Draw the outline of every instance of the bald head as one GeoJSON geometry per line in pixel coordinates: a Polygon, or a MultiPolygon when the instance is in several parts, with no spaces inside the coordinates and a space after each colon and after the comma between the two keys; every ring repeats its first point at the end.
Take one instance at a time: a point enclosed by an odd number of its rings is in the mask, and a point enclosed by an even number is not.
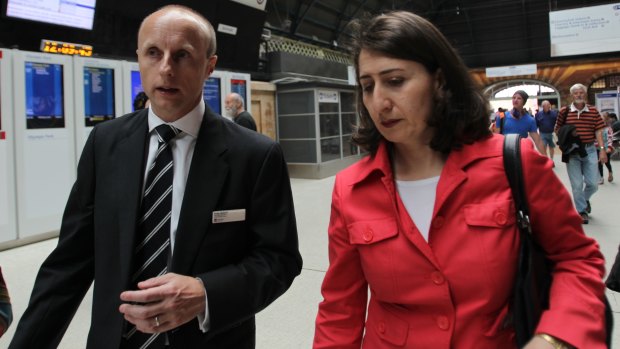
{"type": "Polygon", "coordinates": [[[201,14],[188,7],[177,5],[167,5],[145,17],[140,26],[138,33],[138,47],[140,47],[141,37],[146,23],[169,17],[178,18],[193,22],[202,37],[203,38],[206,50],[206,56],[209,57],[213,56],[216,52],[216,48],[217,48],[215,31],[209,21],[201,14]]]}

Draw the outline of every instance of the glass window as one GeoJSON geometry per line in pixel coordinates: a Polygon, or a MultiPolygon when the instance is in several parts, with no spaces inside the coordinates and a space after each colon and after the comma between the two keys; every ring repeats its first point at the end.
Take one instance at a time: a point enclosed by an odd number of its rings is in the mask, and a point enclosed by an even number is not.
{"type": "Polygon", "coordinates": [[[351,138],[353,138],[349,135],[347,135],[342,137],[343,152],[343,156],[346,157],[356,155],[358,154],[358,147],[351,142],[351,138]]]}
{"type": "Polygon", "coordinates": [[[340,147],[341,149],[340,141],[340,137],[334,137],[326,139],[321,139],[321,161],[326,162],[331,160],[340,159],[340,152],[341,154],[340,147]]]}
{"type": "Polygon", "coordinates": [[[306,114],[315,112],[314,107],[314,91],[300,91],[302,92],[280,93],[278,95],[278,115],[293,114],[306,114]]]}
{"type": "Polygon", "coordinates": [[[278,118],[279,122],[279,139],[304,138],[316,138],[315,123],[315,115],[299,115],[297,116],[283,116],[278,118]]]}
{"type": "Polygon", "coordinates": [[[319,106],[319,113],[338,113],[338,103],[320,103],[319,106]]]}
{"type": "Polygon", "coordinates": [[[332,114],[326,114],[320,115],[320,134],[321,138],[325,137],[334,136],[338,136],[340,133],[339,118],[337,113],[332,114]]]}
{"type": "Polygon", "coordinates": [[[355,113],[343,113],[342,116],[342,133],[343,135],[350,134],[353,132],[353,126],[358,124],[357,123],[357,118],[355,113]]]}
{"type": "Polygon", "coordinates": [[[346,112],[355,112],[356,108],[355,101],[355,94],[353,93],[345,92],[341,92],[340,96],[341,100],[341,109],[343,113],[346,112]]]}
{"type": "Polygon", "coordinates": [[[278,143],[280,143],[284,156],[286,162],[293,163],[317,163],[316,144],[316,140],[282,140],[278,143]]]}

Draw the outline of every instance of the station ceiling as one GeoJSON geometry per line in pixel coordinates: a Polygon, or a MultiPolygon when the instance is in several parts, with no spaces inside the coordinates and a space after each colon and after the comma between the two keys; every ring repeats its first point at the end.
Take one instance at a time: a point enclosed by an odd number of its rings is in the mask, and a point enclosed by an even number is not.
{"type": "MultiPolygon", "coordinates": [[[[331,48],[342,49],[342,44],[347,35],[346,26],[351,19],[367,14],[376,14],[392,10],[408,10],[427,18],[443,32],[459,52],[468,66],[474,68],[544,62],[553,60],[550,56],[549,23],[549,11],[561,10],[615,3],[619,1],[583,0],[396,0],[268,0],[266,9],[267,13],[265,27],[274,34],[331,48]]],[[[578,58],[599,57],[610,57],[614,54],[584,55],[578,58]]]]}

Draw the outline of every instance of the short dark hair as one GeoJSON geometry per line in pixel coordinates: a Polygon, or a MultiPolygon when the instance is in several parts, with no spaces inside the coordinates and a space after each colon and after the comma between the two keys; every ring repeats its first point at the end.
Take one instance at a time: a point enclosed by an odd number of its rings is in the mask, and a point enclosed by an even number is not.
{"type": "Polygon", "coordinates": [[[431,148],[444,154],[480,139],[491,135],[488,126],[488,117],[489,103],[471,77],[469,71],[458,54],[439,30],[427,20],[410,12],[396,11],[372,17],[366,17],[352,21],[349,25],[352,35],[348,48],[353,57],[355,69],[358,73],[356,93],[360,121],[352,137],[354,143],[374,155],[382,138],[362,101],[362,89],[359,83],[359,57],[362,50],[372,51],[393,58],[415,61],[423,65],[431,75],[440,70],[442,85],[438,93],[435,93],[433,113],[426,123],[436,131],[430,142],[431,148]]]}

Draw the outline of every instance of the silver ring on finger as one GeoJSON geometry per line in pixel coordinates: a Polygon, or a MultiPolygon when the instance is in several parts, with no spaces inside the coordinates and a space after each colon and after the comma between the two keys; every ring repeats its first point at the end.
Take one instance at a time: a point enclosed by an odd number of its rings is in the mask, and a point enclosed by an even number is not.
{"type": "Polygon", "coordinates": [[[155,321],[155,326],[158,327],[160,326],[160,323],[158,315],[157,317],[156,315],[154,319],[155,321]]]}

